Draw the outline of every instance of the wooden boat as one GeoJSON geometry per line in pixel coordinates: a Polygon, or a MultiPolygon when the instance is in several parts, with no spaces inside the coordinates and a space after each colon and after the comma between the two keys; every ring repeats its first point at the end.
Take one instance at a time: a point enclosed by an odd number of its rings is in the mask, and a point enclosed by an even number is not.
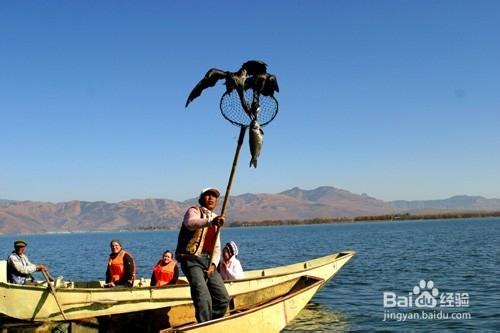
{"type": "Polygon", "coordinates": [[[199,324],[196,323],[194,307],[192,303],[173,306],[159,309],[85,319],[75,320],[67,322],[12,322],[2,326],[2,330],[10,332],[17,332],[64,331],[94,333],[103,332],[161,332],[165,333],[182,332],[223,332],[227,330],[234,332],[278,332],[282,329],[296,316],[315,294],[325,281],[319,278],[306,276],[302,276],[268,287],[244,293],[231,297],[230,304],[226,315],[222,318],[199,324]]]}
{"type": "MultiPolygon", "coordinates": [[[[0,261],[0,314],[6,317],[30,321],[54,321],[73,320],[164,308],[179,305],[188,304],[192,302],[188,285],[185,281],[180,284],[163,288],[149,287],[149,280],[137,281],[134,288],[103,288],[104,281],[84,282],[64,282],[55,286],[56,294],[52,294],[46,283],[38,285],[14,285],[6,282],[6,261],[0,261]]],[[[333,277],[344,264],[351,259],[355,252],[351,251],[343,251],[318,258],[290,265],[260,270],[249,271],[245,272],[245,278],[234,281],[227,281],[225,285],[230,296],[234,296],[278,285],[283,282],[290,281],[298,277],[307,275],[316,277],[326,281],[333,277]]]]}
{"type": "MultiPolygon", "coordinates": [[[[322,278],[303,276],[294,280],[292,285],[287,292],[276,297],[262,298],[266,293],[262,290],[255,291],[235,296],[232,300],[233,306],[227,316],[218,319],[203,323],[181,323],[160,331],[162,333],[193,332],[203,333],[212,332],[237,332],[242,333],[249,332],[280,332],[286,325],[292,321],[311,299],[325,282],[322,278]],[[254,300],[261,300],[260,304],[254,300]]],[[[180,318],[175,316],[170,315],[171,318],[180,318]]],[[[183,318],[193,319],[187,316],[183,318]]]]}

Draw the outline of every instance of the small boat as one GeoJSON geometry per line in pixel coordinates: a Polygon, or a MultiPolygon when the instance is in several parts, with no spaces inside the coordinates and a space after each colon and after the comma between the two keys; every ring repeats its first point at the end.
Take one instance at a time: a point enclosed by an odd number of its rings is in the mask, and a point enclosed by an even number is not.
{"type": "MultiPolygon", "coordinates": [[[[160,333],[196,332],[200,333],[217,332],[237,332],[242,333],[249,332],[280,332],[287,324],[291,322],[312,298],[324,283],[324,280],[316,277],[303,276],[294,280],[287,292],[276,297],[270,297],[264,300],[262,296],[267,294],[264,290],[255,291],[235,296],[232,300],[232,308],[230,307],[229,314],[224,317],[203,323],[183,323],[161,330],[160,333]],[[246,301],[255,299],[260,300],[260,303],[246,301]]],[[[194,318],[194,308],[192,314],[191,320],[194,318]]],[[[170,318],[177,318],[171,315],[170,318]]]]}
{"type": "MultiPolygon", "coordinates": [[[[103,288],[104,281],[79,282],[61,281],[53,286],[48,286],[46,282],[38,285],[14,285],[6,282],[6,261],[0,261],[0,316],[34,322],[46,322],[70,320],[75,320],[157,309],[182,305],[188,305],[192,303],[189,287],[186,281],[181,280],[177,285],[162,287],[149,287],[149,280],[139,279],[133,288],[103,288]]],[[[341,267],[355,255],[355,251],[343,251],[318,258],[285,266],[245,272],[245,278],[224,283],[231,297],[267,288],[272,288],[283,282],[291,281],[299,277],[307,275],[316,277],[326,281],[333,277],[341,267]]]]}

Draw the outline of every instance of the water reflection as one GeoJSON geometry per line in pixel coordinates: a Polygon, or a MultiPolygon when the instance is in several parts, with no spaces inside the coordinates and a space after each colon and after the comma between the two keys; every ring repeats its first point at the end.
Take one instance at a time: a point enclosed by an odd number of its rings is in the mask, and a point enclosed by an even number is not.
{"type": "Polygon", "coordinates": [[[320,304],[310,302],[298,315],[282,332],[326,332],[324,331],[333,332],[344,332],[348,330],[348,317],[344,312],[337,310],[332,310],[320,304]]]}

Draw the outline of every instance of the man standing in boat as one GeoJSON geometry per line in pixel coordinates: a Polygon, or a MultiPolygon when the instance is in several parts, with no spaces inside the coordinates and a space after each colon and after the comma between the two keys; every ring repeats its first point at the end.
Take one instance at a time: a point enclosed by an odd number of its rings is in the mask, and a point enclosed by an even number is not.
{"type": "Polygon", "coordinates": [[[216,230],[224,224],[225,218],[214,213],[220,193],[216,188],[207,188],[201,191],[198,202],[200,206],[189,208],[185,214],[178,238],[176,257],[180,264],[183,272],[189,281],[191,294],[195,308],[197,322],[203,322],[221,317],[225,314],[229,301],[229,296],[222,279],[216,268],[220,260],[220,234],[216,230]]]}
{"type": "Polygon", "coordinates": [[[14,249],[8,259],[7,266],[7,274],[8,282],[16,284],[22,285],[32,280],[31,272],[46,270],[48,269],[42,264],[33,264],[29,261],[28,257],[24,254],[27,246],[27,242],[23,240],[18,240],[14,242],[14,249]]]}

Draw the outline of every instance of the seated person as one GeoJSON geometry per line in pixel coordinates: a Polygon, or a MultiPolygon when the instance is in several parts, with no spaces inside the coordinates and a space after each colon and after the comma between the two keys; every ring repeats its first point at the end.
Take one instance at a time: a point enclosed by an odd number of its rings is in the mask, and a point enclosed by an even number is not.
{"type": "Polygon", "coordinates": [[[8,258],[7,267],[7,276],[8,282],[21,285],[33,280],[31,274],[36,271],[48,270],[45,266],[41,264],[33,264],[29,261],[28,257],[24,254],[27,246],[27,242],[23,240],[18,240],[14,242],[14,250],[8,258]]]}
{"type": "Polygon", "coordinates": [[[118,240],[113,240],[110,242],[111,252],[108,262],[106,273],[106,282],[105,287],[113,287],[117,286],[132,287],[135,279],[135,275],[136,269],[135,263],[131,255],[122,248],[122,243],[118,240]]]}
{"type": "Polygon", "coordinates": [[[243,270],[240,261],[235,257],[239,254],[238,249],[234,241],[230,241],[232,242],[227,243],[223,249],[223,259],[221,263],[219,263],[218,269],[222,278],[225,280],[231,280],[240,279],[244,277],[243,270]]]}
{"type": "Polygon", "coordinates": [[[168,250],[164,252],[162,257],[153,268],[151,279],[151,286],[155,286],[157,287],[167,285],[175,284],[177,282],[179,271],[178,273],[178,269],[177,262],[172,258],[173,256],[171,251],[168,250]]]}

